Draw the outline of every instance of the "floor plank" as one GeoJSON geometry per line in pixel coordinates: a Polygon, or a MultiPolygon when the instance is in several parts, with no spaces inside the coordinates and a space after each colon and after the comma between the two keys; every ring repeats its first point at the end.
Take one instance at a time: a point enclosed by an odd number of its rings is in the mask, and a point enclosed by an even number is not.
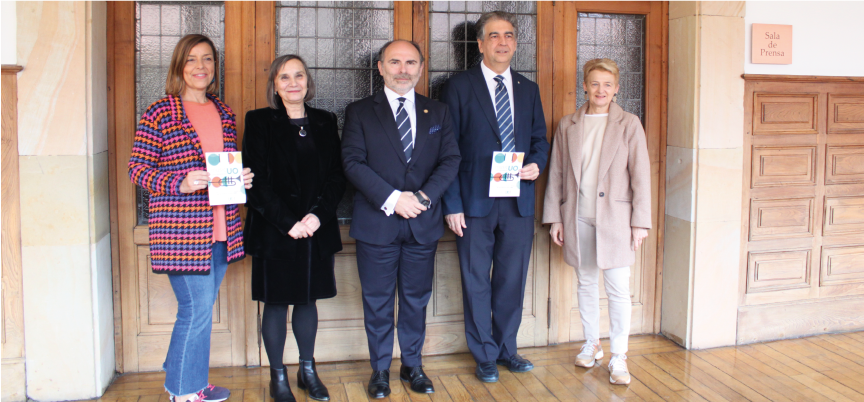
{"type": "Polygon", "coordinates": [[[497,396],[493,396],[490,390],[486,387],[472,375],[461,375],[457,377],[465,388],[467,392],[471,395],[474,400],[512,400],[512,396],[504,390],[503,394],[499,393],[497,396]]]}
{"type": "MultiPolygon", "coordinates": [[[[573,362],[582,344],[578,342],[542,347],[520,349],[520,353],[535,364],[535,369],[527,373],[512,373],[500,367],[500,382],[483,384],[474,375],[476,364],[468,353],[424,358],[425,370],[435,385],[436,393],[426,395],[412,392],[395,371],[391,374],[391,395],[381,401],[427,402],[434,401],[582,401],[586,402],[617,401],[687,401],[706,402],[739,401],[864,401],[864,332],[853,332],[705,350],[687,351],[659,335],[631,336],[627,362],[632,376],[629,387],[609,384],[608,357],[591,368],[576,367],[573,362]]],[[[330,391],[332,402],[370,402],[366,389],[371,370],[367,361],[318,363],[319,375],[330,391]]],[[[222,367],[211,369],[209,381],[232,391],[230,400],[248,402],[274,402],[269,395],[269,367],[222,367]]],[[[124,374],[116,378],[101,398],[86,402],[171,402],[164,390],[164,372],[124,374]]],[[[311,401],[305,392],[296,387],[296,365],[288,365],[289,381],[298,402],[311,401]]],[[[398,358],[392,367],[400,367],[398,358]]]]}
{"type": "Polygon", "coordinates": [[[469,401],[473,399],[459,379],[455,376],[441,376],[439,378],[440,386],[445,389],[452,401],[469,401]]]}

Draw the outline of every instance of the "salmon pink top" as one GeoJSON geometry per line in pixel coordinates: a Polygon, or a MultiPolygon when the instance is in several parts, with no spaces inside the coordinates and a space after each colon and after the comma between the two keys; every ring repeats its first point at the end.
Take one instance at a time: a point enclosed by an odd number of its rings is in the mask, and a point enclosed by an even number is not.
{"type": "MultiPolygon", "coordinates": [[[[202,104],[195,102],[189,102],[183,101],[183,107],[189,120],[193,126],[200,139],[202,152],[223,152],[224,143],[222,127],[219,112],[215,105],[212,101],[202,104]]],[[[226,213],[224,205],[213,206],[213,241],[227,241],[226,213]]]]}

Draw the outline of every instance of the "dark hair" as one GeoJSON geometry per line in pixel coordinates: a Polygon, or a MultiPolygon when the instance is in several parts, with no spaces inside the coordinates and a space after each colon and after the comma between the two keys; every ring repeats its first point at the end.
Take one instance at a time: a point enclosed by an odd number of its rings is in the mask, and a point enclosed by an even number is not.
{"type": "Polygon", "coordinates": [[[416,42],[402,39],[396,39],[398,40],[393,40],[386,43],[381,47],[378,53],[377,60],[383,62],[384,53],[389,46],[396,42],[405,42],[409,43],[414,46],[418,53],[420,57],[420,62],[421,64],[425,62],[425,58],[422,52],[420,46],[416,42]]]}
{"type": "Polygon", "coordinates": [[[274,82],[277,75],[285,63],[291,60],[299,60],[303,66],[307,79],[307,92],[304,98],[304,102],[307,102],[313,99],[315,94],[315,85],[313,77],[309,73],[309,69],[306,63],[300,56],[292,54],[278,56],[271,64],[270,68],[270,72],[267,84],[266,94],[269,107],[273,109],[279,109],[279,104],[281,103],[281,99],[276,91],[274,82]]]}
{"type": "Polygon", "coordinates": [[[511,13],[503,11],[493,11],[482,14],[475,25],[476,32],[478,40],[483,40],[485,37],[485,25],[492,20],[501,20],[509,22],[514,27],[514,37],[517,36],[518,26],[517,17],[511,13]]]}
{"type": "Polygon", "coordinates": [[[189,34],[180,39],[174,49],[171,59],[166,79],[165,94],[179,96],[185,90],[184,69],[186,64],[186,60],[194,47],[201,43],[207,43],[212,49],[214,60],[214,79],[207,87],[206,92],[216,95],[220,88],[219,55],[213,42],[206,36],[199,34],[189,34]]]}

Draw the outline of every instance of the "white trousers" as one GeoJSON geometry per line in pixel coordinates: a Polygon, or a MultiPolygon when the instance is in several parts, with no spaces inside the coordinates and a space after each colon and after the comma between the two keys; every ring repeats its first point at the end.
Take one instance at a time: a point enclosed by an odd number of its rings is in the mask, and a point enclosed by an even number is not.
{"type": "Polygon", "coordinates": [[[578,304],[583,327],[584,335],[587,341],[596,343],[600,337],[599,273],[603,271],[605,288],[608,298],[608,307],[610,322],[610,331],[611,353],[616,354],[625,354],[628,350],[628,339],[630,327],[632,306],[629,287],[630,281],[630,267],[621,267],[602,270],[597,266],[596,255],[596,231],[593,219],[578,218],[578,230],[580,253],[580,264],[576,269],[578,281],[578,304]]]}

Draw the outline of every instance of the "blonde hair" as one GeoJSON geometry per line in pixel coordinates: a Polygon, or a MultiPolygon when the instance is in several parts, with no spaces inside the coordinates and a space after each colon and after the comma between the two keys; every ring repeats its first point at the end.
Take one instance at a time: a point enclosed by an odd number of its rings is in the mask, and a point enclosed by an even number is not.
{"type": "Polygon", "coordinates": [[[180,39],[174,49],[169,68],[166,80],[165,93],[169,95],[179,96],[185,89],[185,81],[183,75],[184,68],[186,64],[186,60],[194,47],[201,43],[207,43],[212,49],[214,61],[214,79],[208,86],[206,91],[211,94],[217,95],[220,87],[219,55],[213,42],[206,36],[198,34],[189,34],[180,39]]]}
{"type": "Polygon", "coordinates": [[[587,80],[590,72],[597,70],[609,72],[614,75],[616,85],[619,81],[620,74],[618,66],[616,62],[607,58],[598,58],[586,62],[583,68],[583,82],[587,84],[587,80]]]}

